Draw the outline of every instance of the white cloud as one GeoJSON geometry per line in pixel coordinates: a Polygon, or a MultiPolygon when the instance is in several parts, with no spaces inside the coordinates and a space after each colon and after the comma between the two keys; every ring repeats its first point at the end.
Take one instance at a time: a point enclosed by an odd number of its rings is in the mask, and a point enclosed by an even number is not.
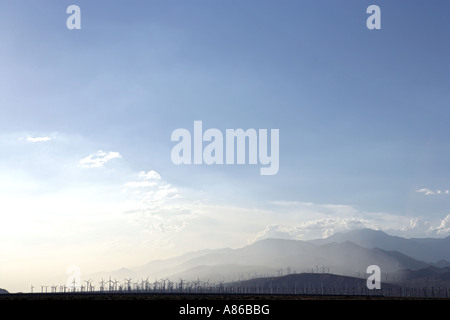
{"type": "Polygon", "coordinates": [[[103,167],[104,164],[112,159],[121,158],[121,156],[119,152],[105,152],[101,150],[100,149],[97,153],[93,154],[90,155],[85,158],[84,158],[79,161],[79,165],[84,168],[98,168],[103,167]]]}
{"type": "Polygon", "coordinates": [[[170,237],[171,234],[176,233],[184,229],[187,221],[191,218],[191,214],[185,203],[181,204],[176,200],[182,198],[179,193],[178,189],[163,181],[159,173],[153,170],[147,172],[143,171],[139,172],[136,180],[125,183],[123,191],[129,198],[127,209],[124,213],[128,214],[139,226],[148,232],[152,233],[153,237],[170,237]]]}
{"type": "Polygon", "coordinates": [[[416,218],[411,218],[408,225],[400,229],[402,231],[407,231],[409,235],[413,236],[418,235],[418,236],[422,235],[428,235],[433,232],[433,228],[430,222],[416,218]]]}
{"type": "Polygon", "coordinates": [[[428,188],[423,188],[415,191],[419,193],[424,193],[426,195],[448,195],[450,194],[450,190],[436,190],[434,191],[428,188]]]}
{"type": "Polygon", "coordinates": [[[265,229],[257,233],[255,239],[252,241],[256,241],[267,238],[288,239],[293,239],[295,238],[289,228],[284,228],[279,225],[275,224],[271,224],[273,225],[267,225],[265,229]]]}
{"type": "MultiPolygon", "coordinates": [[[[52,138],[44,136],[40,137],[32,137],[28,136],[24,139],[28,142],[34,143],[39,142],[47,142],[51,140],[52,140],[52,138]]],[[[18,139],[21,140],[24,138],[22,137],[18,139]]]]}
{"type": "Polygon", "coordinates": [[[446,217],[442,219],[439,225],[435,228],[436,234],[445,236],[450,235],[450,215],[447,215],[446,217]]]}
{"type": "Polygon", "coordinates": [[[405,237],[416,237],[420,238],[425,237],[444,237],[450,235],[450,215],[448,215],[443,218],[431,221],[415,218],[410,218],[409,223],[402,227],[396,228],[386,228],[382,230],[394,235],[405,237]]]}
{"type": "Polygon", "coordinates": [[[150,190],[146,189],[139,190],[131,194],[133,204],[129,211],[136,212],[149,216],[156,215],[164,213],[165,216],[175,215],[181,211],[181,207],[174,200],[182,198],[181,196],[176,188],[166,183],[161,183],[151,187],[150,190]]]}
{"type": "Polygon", "coordinates": [[[172,187],[169,185],[164,185],[166,186],[161,186],[159,187],[157,192],[153,195],[153,198],[157,201],[165,201],[179,197],[178,191],[176,188],[172,187]]]}
{"type": "Polygon", "coordinates": [[[139,173],[139,177],[145,180],[160,180],[161,178],[161,177],[158,172],[157,172],[153,170],[147,171],[149,172],[142,171],[139,173]]]}
{"type": "Polygon", "coordinates": [[[284,226],[276,224],[267,226],[263,231],[259,232],[251,242],[271,237],[278,238],[303,240],[307,240],[319,238],[326,238],[337,232],[344,232],[356,229],[367,228],[378,229],[374,223],[366,219],[353,217],[351,218],[326,218],[309,220],[296,224],[297,225],[284,226]]]}
{"type": "Polygon", "coordinates": [[[138,175],[138,181],[132,181],[125,183],[124,187],[129,188],[149,188],[154,187],[159,184],[159,180],[161,180],[161,177],[158,172],[157,172],[153,170],[147,171],[149,172],[141,171],[138,175]]]}

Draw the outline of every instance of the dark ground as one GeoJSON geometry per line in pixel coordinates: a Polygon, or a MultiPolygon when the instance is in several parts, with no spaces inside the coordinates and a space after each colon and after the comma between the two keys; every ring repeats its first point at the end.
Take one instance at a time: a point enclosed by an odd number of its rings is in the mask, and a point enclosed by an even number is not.
{"type": "Polygon", "coordinates": [[[49,293],[45,294],[33,293],[0,294],[0,315],[12,314],[17,318],[42,314],[47,318],[58,318],[69,315],[84,317],[86,314],[88,319],[105,318],[116,318],[123,315],[128,319],[134,316],[138,317],[162,319],[257,319],[310,319],[312,314],[320,319],[342,314],[346,320],[366,318],[371,315],[395,319],[398,313],[398,319],[413,318],[427,310],[432,310],[436,314],[445,314],[450,306],[450,298],[443,299],[433,298],[407,298],[397,297],[342,295],[274,295],[193,294],[95,293],[49,293]],[[186,310],[197,310],[201,307],[204,313],[186,314],[186,310]],[[206,309],[211,310],[209,314],[204,314],[206,309]],[[243,313],[232,313],[240,309],[243,313]]]}
{"type": "Polygon", "coordinates": [[[251,294],[247,295],[235,294],[168,294],[130,293],[38,293],[15,293],[13,294],[4,294],[0,295],[0,300],[131,300],[176,301],[232,301],[261,301],[304,300],[442,300],[450,301],[450,298],[443,298],[389,297],[377,295],[370,296],[348,295],[286,295],[282,294],[276,295],[255,295],[251,294]]]}

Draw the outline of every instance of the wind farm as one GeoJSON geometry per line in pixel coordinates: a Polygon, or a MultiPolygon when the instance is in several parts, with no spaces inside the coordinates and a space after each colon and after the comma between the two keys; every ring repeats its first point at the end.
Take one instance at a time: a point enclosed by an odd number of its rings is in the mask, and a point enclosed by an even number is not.
{"type": "Polygon", "coordinates": [[[111,279],[106,282],[102,280],[96,283],[91,280],[85,280],[86,285],[75,286],[70,289],[64,285],[41,285],[41,292],[33,291],[33,285],[29,293],[0,294],[0,300],[28,299],[33,300],[154,300],[184,300],[188,299],[215,300],[239,299],[244,300],[329,300],[406,299],[450,299],[450,287],[436,286],[424,286],[406,287],[399,284],[384,284],[382,290],[369,290],[366,285],[366,280],[361,278],[336,275],[325,273],[297,273],[283,275],[259,277],[232,282],[213,282],[200,280],[188,281],[180,278],[177,282],[169,279],[156,279],[152,281],[145,279],[134,280],[128,279],[111,279]],[[108,282],[110,286],[103,286],[108,282]]]}
{"type": "Polygon", "coordinates": [[[20,292],[0,297],[1,299],[25,296],[31,299],[159,299],[166,297],[172,299],[184,299],[195,297],[199,299],[214,298],[246,297],[249,299],[275,297],[279,299],[341,299],[345,298],[356,299],[378,298],[403,299],[450,299],[450,267],[448,245],[450,238],[421,240],[405,239],[391,236],[379,231],[364,229],[358,231],[333,236],[327,239],[314,240],[309,242],[277,239],[266,239],[238,249],[222,249],[193,252],[170,259],[152,261],[142,266],[130,269],[121,268],[108,274],[104,272],[82,276],[77,267],[68,268],[76,271],[77,276],[68,278],[64,284],[34,283],[29,286],[29,292],[20,292]],[[381,270],[379,287],[370,286],[372,281],[367,266],[374,261],[378,261],[377,269],[381,270]],[[412,254],[414,258],[397,251],[391,249],[399,250],[412,254]],[[435,249],[432,253],[429,245],[435,249]]]}

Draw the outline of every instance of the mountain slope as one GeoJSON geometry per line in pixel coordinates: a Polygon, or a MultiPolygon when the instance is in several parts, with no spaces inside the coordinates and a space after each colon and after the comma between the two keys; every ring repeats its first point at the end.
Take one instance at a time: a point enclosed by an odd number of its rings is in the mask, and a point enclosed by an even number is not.
{"type": "Polygon", "coordinates": [[[440,239],[407,239],[391,236],[383,232],[367,229],[363,229],[345,233],[336,234],[326,239],[308,241],[277,239],[265,239],[240,248],[234,249],[227,248],[192,252],[166,260],[155,260],[141,266],[133,268],[124,268],[111,272],[98,273],[89,278],[102,279],[115,278],[121,282],[124,278],[156,280],[157,279],[186,280],[201,280],[220,281],[249,279],[260,276],[277,276],[295,273],[330,273],[362,278],[367,278],[366,268],[371,265],[378,265],[383,275],[393,274],[401,270],[408,270],[413,271],[426,268],[430,266],[439,267],[446,267],[449,262],[442,260],[450,257],[449,251],[450,246],[446,245],[450,238],[440,239]],[[415,257],[435,258],[433,263],[423,261],[415,257]]]}
{"type": "Polygon", "coordinates": [[[220,281],[260,275],[281,275],[292,272],[328,272],[338,274],[365,277],[367,266],[374,264],[379,265],[383,272],[394,272],[401,269],[407,269],[414,270],[427,267],[427,263],[413,259],[401,253],[372,248],[365,248],[351,242],[335,243],[329,243],[321,245],[316,245],[306,241],[273,239],[265,239],[244,247],[236,249],[228,249],[208,250],[171,259],[154,261],[140,267],[132,269],[134,279],[159,278],[164,278],[192,280],[199,278],[214,281],[220,281]]]}
{"type": "MultiPolygon", "coordinates": [[[[344,294],[352,292],[356,294],[367,294],[370,290],[367,289],[366,280],[361,278],[337,275],[326,273],[304,273],[300,274],[293,274],[277,277],[257,278],[230,284],[241,287],[251,289],[256,291],[261,290],[267,294],[269,288],[271,292],[296,294],[300,293],[331,294],[339,293],[344,294]],[[353,289],[359,289],[356,293],[353,289]]],[[[399,285],[384,283],[381,285],[382,289],[395,288],[399,288],[399,285]]],[[[381,294],[383,291],[376,291],[371,292],[381,294]]],[[[226,283],[225,286],[231,285],[226,283]]]]}
{"type": "Polygon", "coordinates": [[[415,259],[425,261],[431,263],[435,263],[442,259],[450,261],[450,237],[440,239],[438,238],[414,238],[408,239],[389,235],[384,232],[370,229],[359,229],[344,233],[337,233],[325,239],[310,240],[310,243],[320,245],[334,242],[339,243],[349,241],[366,248],[377,248],[389,251],[398,251],[415,259]]]}
{"type": "Polygon", "coordinates": [[[443,268],[439,268],[432,266],[428,266],[428,267],[416,270],[400,270],[396,272],[392,275],[397,282],[403,283],[409,286],[424,286],[437,285],[443,287],[450,287],[450,267],[443,268]]]}

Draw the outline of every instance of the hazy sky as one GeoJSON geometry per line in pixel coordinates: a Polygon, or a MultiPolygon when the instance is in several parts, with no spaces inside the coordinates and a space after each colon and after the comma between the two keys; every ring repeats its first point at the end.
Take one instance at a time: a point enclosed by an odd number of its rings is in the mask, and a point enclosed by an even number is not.
{"type": "Polygon", "coordinates": [[[417,237],[450,235],[450,125],[450,46],[449,1],[364,1],[182,0],[165,1],[35,1],[1,0],[0,11],[0,287],[29,291],[29,285],[55,273],[65,273],[68,265],[77,265],[85,272],[130,267],[191,250],[207,248],[238,247],[267,236],[301,239],[323,237],[332,233],[363,227],[379,228],[394,234],[417,237]],[[175,165],[171,160],[171,132],[182,127],[192,132],[196,119],[207,129],[280,129],[279,173],[271,176],[260,175],[260,165],[175,165]],[[381,7],[381,30],[368,30],[366,8],[373,3],[381,7]],[[81,30],[68,30],[66,8],[73,3],[81,8],[81,30]]]}

